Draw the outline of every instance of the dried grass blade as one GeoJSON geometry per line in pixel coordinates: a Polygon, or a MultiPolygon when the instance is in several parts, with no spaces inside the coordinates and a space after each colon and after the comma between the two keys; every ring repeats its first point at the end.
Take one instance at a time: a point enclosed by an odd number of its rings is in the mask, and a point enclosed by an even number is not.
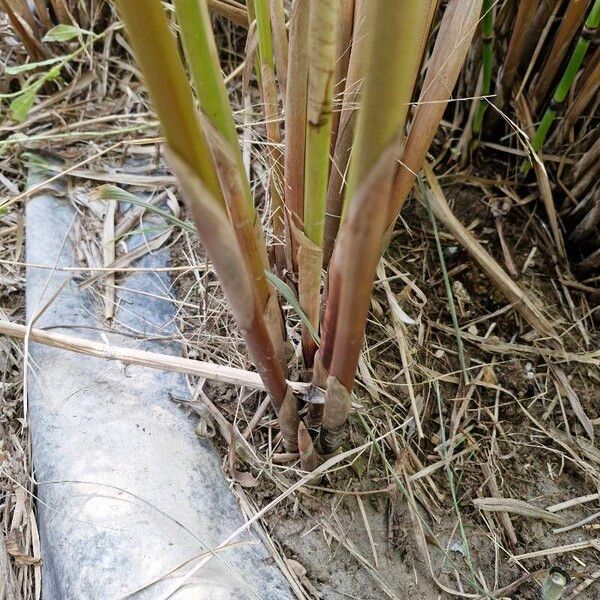
{"type": "Polygon", "coordinates": [[[436,218],[440,220],[458,242],[466,249],[515,308],[523,317],[540,335],[553,338],[558,341],[559,339],[552,325],[543,315],[541,311],[527,293],[520,288],[506,273],[502,268],[452,213],[444,194],[435,176],[429,166],[425,163],[424,168],[428,183],[432,192],[429,196],[429,203],[436,218]]]}
{"type": "Polygon", "coordinates": [[[479,498],[473,500],[473,504],[479,509],[486,512],[496,512],[516,514],[545,521],[553,524],[564,525],[565,521],[562,516],[555,514],[534,506],[524,501],[510,498],[479,498]]]}
{"type": "Polygon", "coordinates": [[[594,442],[594,433],[593,426],[589,418],[585,412],[577,394],[571,385],[566,375],[563,370],[557,367],[552,367],[552,370],[555,374],[570,403],[573,410],[578,419],[592,442],[594,442]]]}
{"type": "Polygon", "coordinates": [[[212,11],[230,20],[237,25],[248,29],[249,25],[248,18],[248,14],[246,9],[243,5],[236,2],[235,4],[230,3],[219,0],[208,0],[208,5],[212,11]]]}
{"type": "MultiPolygon", "coordinates": [[[[401,308],[389,284],[384,266],[380,263],[377,269],[378,280],[382,282],[388,301],[392,323],[401,357],[403,371],[410,400],[412,413],[415,419],[418,434],[420,438],[424,437],[418,405],[415,394],[409,367],[411,362],[409,359],[410,351],[406,336],[405,324],[408,317],[401,308]]],[[[416,323],[412,321],[413,326],[416,323]]]]}
{"type": "Polygon", "coordinates": [[[104,266],[109,270],[104,270],[97,274],[85,280],[79,284],[79,289],[84,290],[103,278],[109,277],[119,270],[138,260],[150,252],[156,251],[168,240],[172,233],[172,228],[167,229],[154,237],[148,239],[142,244],[136,248],[119,257],[109,264],[104,266]]]}
{"type": "MultiPolygon", "coordinates": [[[[133,348],[114,346],[80,337],[51,332],[0,319],[0,334],[23,340],[27,335],[31,342],[41,343],[49,346],[108,360],[121,361],[124,365],[133,364],[160,370],[185,374],[218,382],[264,391],[266,388],[258,373],[227,366],[165,354],[140,350],[133,348]]],[[[308,384],[296,382],[288,382],[289,387],[300,394],[306,392],[308,384]]]]}
{"type": "MultiPolygon", "coordinates": [[[[107,204],[103,228],[102,240],[103,256],[103,266],[107,267],[115,261],[116,254],[115,249],[115,215],[117,204],[116,200],[110,200],[107,204]]],[[[114,316],[115,308],[115,275],[113,271],[107,275],[105,283],[104,296],[104,315],[107,320],[114,316]]]]}

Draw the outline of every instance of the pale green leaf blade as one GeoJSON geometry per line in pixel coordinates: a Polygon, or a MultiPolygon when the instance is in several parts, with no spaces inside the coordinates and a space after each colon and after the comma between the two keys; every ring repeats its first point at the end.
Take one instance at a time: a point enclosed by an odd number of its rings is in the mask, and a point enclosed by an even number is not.
{"type": "Polygon", "coordinates": [[[20,65],[10,66],[5,69],[5,74],[13,76],[33,70],[46,66],[52,65],[65,59],[62,57],[54,57],[49,59],[41,61],[24,64],[20,65]]]}
{"type": "Polygon", "coordinates": [[[317,331],[301,307],[299,302],[291,288],[282,280],[270,271],[265,271],[265,274],[268,280],[279,292],[292,307],[298,315],[305,326],[317,344],[320,344],[320,339],[317,331]]]}
{"type": "Polygon", "coordinates": [[[38,86],[31,86],[25,90],[22,94],[16,97],[10,104],[10,109],[12,118],[19,123],[24,121],[27,117],[37,97],[38,86]]]}
{"type": "Polygon", "coordinates": [[[78,27],[66,24],[59,24],[48,31],[42,41],[47,42],[57,41],[58,42],[64,42],[69,41],[86,32],[78,27]]]}

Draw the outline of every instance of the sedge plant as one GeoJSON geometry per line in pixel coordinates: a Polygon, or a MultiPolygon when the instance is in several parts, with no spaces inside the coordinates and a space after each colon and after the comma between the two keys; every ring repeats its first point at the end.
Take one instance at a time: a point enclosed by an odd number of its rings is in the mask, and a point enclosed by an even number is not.
{"type": "Polygon", "coordinates": [[[280,0],[247,2],[250,37],[246,47],[258,48],[252,60],[264,111],[270,182],[266,193],[276,248],[269,252],[241,152],[233,113],[221,71],[206,0],[174,0],[174,10],[167,15],[160,0],[115,0],[165,137],[165,152],[248,349],[249,356],[263,380],[275,411],[284,443],[289,451],[300,451],[303,468],[313,470],[320,456],[335,452],[344,440],[354,381],[363,341],[376,269],[390,231],[414,183],[456,83],[482,9],[482,0],[452,0],[443,8],[435,40],[429,41],[438,0],[293,0],[289,16],[280,0]],[[287,328],[281,317],[280,292],[301,316],[303,375],[311,385],[305,398],[296,398],[287,382],[287,328]],[[307,404],[306,418],[301,419],[303,403],[307,404]]]}

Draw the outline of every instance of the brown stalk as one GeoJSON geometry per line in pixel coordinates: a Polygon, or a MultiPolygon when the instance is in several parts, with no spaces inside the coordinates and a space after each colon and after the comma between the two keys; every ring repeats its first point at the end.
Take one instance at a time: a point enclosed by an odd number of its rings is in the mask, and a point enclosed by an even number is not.
{"type": "Polygon", "coordinates": [[[573,179],[576,181],[590,169],[595,164],[600,163],[600,130],[596,129],[596,141],[577,162],[573,169],[573,179]]]}
{"type": "Polygon", "coordinates": [[[334,305],[337,309],[337,319],[330,372],[347,390],[351,391],[358,362],[370,300],[371,290],[377,264],[379,260],[381,239],[387,224],[385,206],[389,197],[395,163],[398,141],[393,140],[364,180],[349,207],[347,217],[342,224],[332,259],[330,270],[340,275],[331,279],[329,293],[334,299],[334,305]],[[340,282],[336,289],[331,285],[335,282],[340,282]]]}
{"type": "Polygon", "coordinates": [[[265,273],[269,266],[265,241],[262,233],[260,220],[248,204],[236,159],[232,154],[230,146],[206,118],[202,118],[203,128],[206,134],[229,214],[245,262],[253,283],[279,361],[285,370],[286,361],[285,346],[285,330],[276,294],[267,281],[265,273]]]}
{"type": "MultiPolygon", "coordinates": [[[[0,0],[0,6],[8,16],[12,26],[18,35],[32,60],[37,61],[48,56],[48,51],[35,35],[34,29],[29,23],[27,18],[18,11],[17,6],[13,6],[6,0],[0,0]]],[[[30,16],[31,14],[25,2],[23,2],[30,16]]]]}
{"type": "Polygon", "coordinates": [[[319,466],[319,457],[315,450],[313,441],[306,427],[301,420],[298,425],[298,447],[300,455],[301,469],[310,473],[319,466]]]}
{"type": "MultiPolygon", "coordinates": [[[[307,46],[309,19],[309,0],[296,0],[291,18],[290,37],[285,114],[285,193],[286,218],[291,219],[295,226],[299,226],[303,221],[304,205],[304,178],[308,84],[308,50],[307,46]]],[[[288,222],[286,239],[289,247],[289,266],[293,272],[297,272],[296,244],[288,222]]]]}
{"type": "Polygon", "coordinates": [[[69,14],[68,8],[64,0],[50,0],[53,8],[58,20],[62,24],[69,24],[71,21],[69,14]]]}
{"type": "MultiPolygon", "coordinates": [[[[325,317],[325,324],[320,353],[320,366],[315,371],[321,381],[325,368],[330,372],[326,384],[326,395],[321,432],[321,449],[326,454],[333,452],[342,442],[344,426],[350,410],[350,397],[363,340],[374,276],[380,254],[381,240],[385,230],[387,212],[384,208],[389,198],[399,141],[393,140],[358,189],[341,226],[330,265],[329,296],[325,317]]],[[[323,384],[313,379],[315,385],[323,384]]]]}
{"type": "Polygon", "coordinates": [[[12,5],[11,8],[15,13],[19,14],[22,18],[27,24],[36,37],[40,37],[41,33],[39,25],[36,19],[31,11],[29,4],[26,0],[12,0],[10,4],[12,5]]]}
{"type": "Polygon", "coordinates": [[[337,99],[343,95],[345,88],[346,78],[350,59],[353,36],[353,32],[355,9],[355,0],[338,0],[339,5],[338,10],[338,25],[336,37],[336,59],[334,77],[333,97],[334,99],[332,121],[331,148],[332,155],[335,147],[341,112],[338,108],[337,99]]]}
{"type": "Polygon", "coordinates": [[[53,23],[50,17],[47,4],[45,0],[35,0],[36,11],[42,25],[44,29],[48,30],[53,27],[53,23]]]}
{"type": "Polygon", "coordinates": [[[521,0],[518,4],[517,16],[511,26],[512,33],[508,48],[500,74],[499,92],[496,101],[498,107],[503,108],[508,100],[517,74],[518,69],[524,59],[524,49],[529,41],[529,37],[532,24],[538,4],[538,0],[521,0]]]}
{"type": "Polygon", "coordinates": [[[274,346],[241,249],[235,231],[223,207],[216,202],[206,187],[188,164],[170,149],[168,155],[169,162],[180,182],[183,194],[189,204],[200,236],[212,261],[234,316],[246,343],[251,359],[264,383],[279,420],[279,425],[289,450],[294,450],[297,446],[297,437],[298,417],[293,393],[288,386],[274,346]]]}
{"type": "Polygon", "coordinates": [[[358,104],[364,69],[366,30],[366,12],[367,2],[363,0],[356,0],[355,7],[353,37],[346,77],[343,97],[340,111],[334,112],[334,117],[338,116],[339,120],[336,132],[336,140],[328,185],[324,235],[323,258],[323,266],[328,266],[339,227],[342,210],[344,188],[354,135],[356,119],[356,108],[358,104]]]}
{"type": "Polygon", "coordinates": [[[568,4],[564,15],[554,38],[552,48],[538,77],[531,98],[531,104],[533,113],[544,103],[559,72],[569,49],[572,41],[583,21],[591,0],[571,0],[568,4]]]}
{"type": "Polygon", "coordinates": [[[483,0],[451,0],[444,14],[430,59],[427,72],[408,138],[394,180],[387,224],[391,226],[397,217],[410,191],[437,130],[457,80],[470,47],[472,38],[476,30],[483,0]]]}
{"type": "Polygon", "coordinates": [[[271,27],[272,33],[274,57],[280,93],[282,98],[283,105],[285,106],[286,99],[288,64],[288,41],[283,3],[283,0],[270,0],[271,27]]]}

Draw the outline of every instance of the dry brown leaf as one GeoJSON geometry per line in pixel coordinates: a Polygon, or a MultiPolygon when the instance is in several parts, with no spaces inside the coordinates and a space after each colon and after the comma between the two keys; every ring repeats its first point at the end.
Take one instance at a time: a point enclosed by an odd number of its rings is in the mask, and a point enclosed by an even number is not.
{"type": "Polygon", "coordinates": [[[473,500],[473,504],[482,511],[491,512],[501,512],[517,514],[528,517],[543,520],[554,524],[565,525],[563,517],[554,513],[551,513],[544,509],[533,506],[525,501],[508,498],[481,498],[473,500]]]}
{"type": "Polygon", "coordinates": [[[566,375],[562,369],[556,367],[552,367],[552,370],[555,374],[560,384],[570,403],[573,410],[592,442],[594,442],[594,433],[593,426],[589,418],[585,412],[577,395],[570,383],[566,375]]]}
{"type": "Polygon", "coordinates": [[[431,209],[434,214],[450,232],[453,236],[470,254],[514,307],[523,317],[540,335],[553,338],[560,341],[553,327],[530,296],[515,283],[503,269],[454,215],[439,184],[437,179],[430,167],[426,163],[423,168],[432,192],[428,197],[431,209]]]}

